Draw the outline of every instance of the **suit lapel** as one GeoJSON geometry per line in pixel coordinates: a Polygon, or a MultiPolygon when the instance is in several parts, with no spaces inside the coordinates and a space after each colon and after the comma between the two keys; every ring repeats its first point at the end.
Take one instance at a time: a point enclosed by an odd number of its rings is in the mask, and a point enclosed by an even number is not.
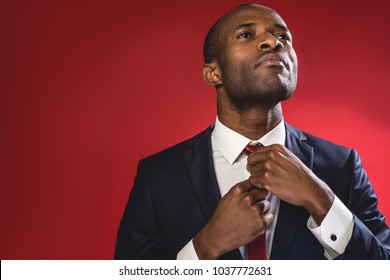
{"type": "MultiPolygon", "coordinates": [[[[192,139],[183,154],[183,159],[185,163],[187,172],[191,182],[193,191],[194,192],[204,216],[205,224],[208,222],[215,210],[221,198],[219,188],[216,179],[212,156],[211,137],[211,133],[213,129],[213,125],[205,131],[192,139]]],[[[238,249],[221,256],[221,259],[242,259],[242,257],[238,249]]]]}
{"type": "MultiPolygon", "coordinates": [[[[305,230],[308,214],[305,209],[287,203],[281,200],[277,223],[275,230],[271,255],[271,259],[287,259],[297,233],[301,229],[305,230]]],[[[305,165],[311,169],[313,168],[313,161],[314,151],[313,147],[307,144],[305,135],[300,131],[286,124],[286,148],[296,155],[305,165]]]]}
{"type": "Polygon", "coordinates": [[[308,167],[312,170],[313,169],[314,149],[314,148],[307,143],[307,139],[305,135],[299,130],[291,126],[286,123],[285,125],[286,127],[286,147],[293,153],[308,167]]]}
{"type": "Polygon", "coordinates": [[[192,184],[192,187],[203,213],[206,222],[209,220],[215,209],[221,197],[217,183],[214,170],[212,157],[211,138],[212,127],[197,136],[190,141],[188,147],[183,153],[183,157],[188,175],[192,184]]]}

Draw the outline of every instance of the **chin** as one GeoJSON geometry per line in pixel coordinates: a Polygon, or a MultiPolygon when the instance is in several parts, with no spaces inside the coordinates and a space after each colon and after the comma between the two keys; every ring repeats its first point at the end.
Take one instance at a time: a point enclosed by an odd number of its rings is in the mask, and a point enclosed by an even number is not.
{"type": "Polygon", "coordinates": [[[280,102],[288,99],[292,96],[295,91],[296,87],[296,83],[289,83],[287,84],[280,84],[275,88],[273,90],[274,94],[280,102]]]}
{"type": "Polygon", "coordinates": [[[275,103],[275,104],[288,99],[292,96],[295,90],[295,85],[287,84],[289,85],[283,84],[278,84],[278,86],[275,86],[267,89],[267,91],[263,91],[258,95],[262,97],[264,101],[267,101],[275,103]]]}
{"type": "Polygon", "coordinates": [[[280,101],[284,101],[288,99],[293,96],[293,93],[295,92],[290,92],[286,94],[284,94],[284,95],[280,97],[280,101]]]}

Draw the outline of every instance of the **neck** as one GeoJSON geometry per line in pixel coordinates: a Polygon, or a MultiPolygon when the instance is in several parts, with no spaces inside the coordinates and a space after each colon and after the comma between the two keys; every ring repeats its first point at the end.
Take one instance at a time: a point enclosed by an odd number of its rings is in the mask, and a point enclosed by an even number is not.
{"type": "Polygon", "coordinates": [[[241,110],[233,106],[222,106],[218,101],[218,117],[220,122],[229,128],[246,137],[252,140],[256,140],[259,139],[275,127],[282,119],[282,110],[280,102],[275,105],[263,104],[257,104],[256,107],[248,108],[241,110]]]}

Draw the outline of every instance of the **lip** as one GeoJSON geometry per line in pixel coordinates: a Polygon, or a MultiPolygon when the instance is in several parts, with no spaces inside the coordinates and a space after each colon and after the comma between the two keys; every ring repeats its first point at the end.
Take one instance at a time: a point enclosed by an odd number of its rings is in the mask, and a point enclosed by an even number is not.
{"type": "Polygon", "coordinates": [[[269,66],[275,66],[284,67],[289,70],[288,65],[286,59],[279,54],[275,53],[270,53],[263,56],[259,59],[255,65],[255,68],[263,64],[265,64],[269,66]]]}

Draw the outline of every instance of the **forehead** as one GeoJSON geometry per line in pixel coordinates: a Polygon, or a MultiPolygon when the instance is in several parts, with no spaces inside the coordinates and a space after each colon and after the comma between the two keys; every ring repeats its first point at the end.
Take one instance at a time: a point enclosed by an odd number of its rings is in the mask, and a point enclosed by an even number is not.
{"type": "Polygon", "coordinates": [[[265,27],[270,26],[275,26],[275,25],[287,27],[285,23],[281,17],[277,13],[271,9],[263,6],[255,5],[249,5],[237,8],[231,11],[221,18],[220,26],[221,34],[219,34],[223,36],[233,31],[241,25],[249,22],[253,22],[265,27]]]}

